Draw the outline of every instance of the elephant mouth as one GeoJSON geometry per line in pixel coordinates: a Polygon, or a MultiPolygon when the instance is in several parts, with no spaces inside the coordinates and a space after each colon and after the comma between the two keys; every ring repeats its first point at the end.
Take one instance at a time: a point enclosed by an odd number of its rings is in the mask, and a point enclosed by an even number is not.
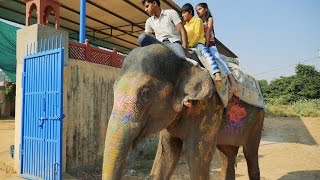
{"type": "Polygon", "coordinates": [[[142,124],[141,125],[141,129],[137,136],[133,139],[132,144],[132,148],[134,149],[142,139],[148,135],[148,123],[150,119],[150,116],[148,115],[144,115],[146,116],[142,116],[141,120],[140,120],[142,124]]]}

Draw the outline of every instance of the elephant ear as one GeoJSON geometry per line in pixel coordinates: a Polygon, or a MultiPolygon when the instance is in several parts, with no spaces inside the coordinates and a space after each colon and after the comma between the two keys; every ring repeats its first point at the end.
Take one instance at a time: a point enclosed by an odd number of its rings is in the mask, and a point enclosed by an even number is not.
{"type": "Polygon", "coordinates": [[[176,112],[180,112],[185,104],[186,106],[190,107],[191,106],[191,102],[189,101],[196,100],[203,100],[212,97],[214,90],[215,92],[215,86],[214,88],[213,82],[207,70],[197,65],[198,66],[191,65],[186,62],[177,82],[176,87],[176,93],[174,97],[173,107],[176,112]]]}

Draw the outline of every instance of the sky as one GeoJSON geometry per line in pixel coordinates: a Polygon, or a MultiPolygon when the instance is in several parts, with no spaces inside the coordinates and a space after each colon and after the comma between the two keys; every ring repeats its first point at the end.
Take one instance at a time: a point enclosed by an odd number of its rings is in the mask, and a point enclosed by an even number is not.
{"type": "Polygon", "coordinates": [[[201,2],[206,2],[214,18],[214,24],[216,37],[225,45],[239,57],[240,65],[243,68],[259,80],[268,80],[269,82],[282,76],[289,76],[295,74],[295,68],[298,63],[315,66],[318,71],[320,71],[320,52],[317,51],[320,49],[320,0],[240,0],[212,0],[208,1],[184,0],[174,0],[180,7],[186,3],[191,3],[194,7],[201,2]]]}

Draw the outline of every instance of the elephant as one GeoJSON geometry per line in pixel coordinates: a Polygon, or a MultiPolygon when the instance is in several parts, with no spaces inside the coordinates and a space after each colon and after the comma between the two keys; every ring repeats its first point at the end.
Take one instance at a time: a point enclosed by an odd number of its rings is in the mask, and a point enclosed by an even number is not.
{"type": "Polygon", "coordinates": [[[149,135],[160,132],[158,147],[150,175],[150,179],[169,179],[173,172],[182,152],[186,159],[190,173],[190,178],[194,180],[205,180],[209,179],[210,164],[216,147],[221,151],[222,179],[235,179],[235,161],[239,146],[243,146],[244,152],[247,162],[250,179],[260,179],[260,174],[258,160],[258,151],[264,117],[264,110],[253,106],[239,100],[231,101],[229,106],[225,109],[218,95],[214,84],[207,70],[184,59],[180,59],[168,48],[160,44],[153,44],[148,46],[133,49],[125,59],[120,76],[114,84],[114,102],[108,125],[103,158],[102,179],[107,180],[114,180],[121,179],[129,151],[143,138],[149,135]],[[230,116],[230,108],[236,111],[240,109],[241,122],[237,122],[240,126],[232,126],[226,119],[230,116]]]}

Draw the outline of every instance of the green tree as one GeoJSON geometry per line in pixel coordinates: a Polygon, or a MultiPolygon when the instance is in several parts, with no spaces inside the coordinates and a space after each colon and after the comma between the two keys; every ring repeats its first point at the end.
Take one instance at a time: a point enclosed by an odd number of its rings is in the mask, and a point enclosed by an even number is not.
{"type": "Polygon", "coordinates": [[[287,104],[295,101],[297,97],[291,91],[291,87],[293,79],[294,81],[295,76],[283,77],[281,76],[280,78],[272,81],[268,87],[268,89],[269,93],[268,98],[276,98],[281,99],[280,102],[284,104],[287,104]]]}
{"type": "Polygon", "coordinates": [[[267,98],[269,93],[270,93],[268,89],[268,81],[266,80],[259,80],[260,85],[263,93],[264,98],[267,98]]]}
{"type": "Polygon", "coordinates": [[[6,100],[11,102],[15,101],[15,92],[16,88],[15,84],[11,83],[8,83],[8,81],[5,85],[5,87],[4,96],[6,100]]]}
{"type": "Polygon", "coordinates": [[[298,101],[304,99],[308,100],[311,99],[320,99],[320,72],[316,70],[314,66],[298,64],[295,71],[297,75],[286,77],[281,77],[272,81],[268,86],[263,88],[265,89],[262,91],[266,93],[265,98],[267,102],[274,101],[276,98],[276,102],[279,102],[283,104],[286,104],[298,101]]]}
{"type": "Polygon", "coordinates": [[[298,64],[296,67],[296,77],[292,83],[291,87],[294,94],[295,93],[300,97],[303,99],[316,99],[320,98],[320,72],[317,71],[314,66],[298,64]]]}

